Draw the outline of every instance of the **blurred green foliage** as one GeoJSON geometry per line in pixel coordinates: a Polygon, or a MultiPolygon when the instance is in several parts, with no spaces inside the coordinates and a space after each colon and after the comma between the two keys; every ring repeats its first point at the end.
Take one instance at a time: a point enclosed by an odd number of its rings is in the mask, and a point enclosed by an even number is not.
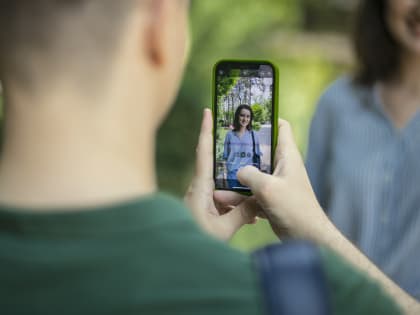
{"type": "MultiPolygon", "coordinates": [[[[234,58],[264,59],[273,61],[279,68],[279,108],[280,116],[291,122],[300,150],[304,153],[306,149],[308,127],[318,97],[329,82],[348,66],[330,61],[326,56],[317,52],[306,51],[304,47],[295,47],[294,51],[304,51],[294,56],[275,48],[276,34],[280,31],[298,35],[304,31],[308,20],[308,10],[315,10],[314,6],[320,2],[308,0],[198,0],[192,2],[191,17],[192,50],[184,81],[177,101],[167,120],[161,129],[159,135],[157,151],[159,179],[162,189],[180,195],[185,191],[192,175],[195,157],[195,147],[198,137],[202,108],[211,106],[212,67],[219,59],[234,58]]],[[[232,245],[245,250],[249,250],[276,240],[267,222],[260,220],[258,224],[245,227],[232,239],[232,245]]]]}
{"type": "Polygon", "coordinates": [[[268,110],[266,110],[266,108],[259,104],[254,104],[251,106],[254,116],[254,121],[260,124],[265,122],[268,120],[269,122],[268,110]]]}

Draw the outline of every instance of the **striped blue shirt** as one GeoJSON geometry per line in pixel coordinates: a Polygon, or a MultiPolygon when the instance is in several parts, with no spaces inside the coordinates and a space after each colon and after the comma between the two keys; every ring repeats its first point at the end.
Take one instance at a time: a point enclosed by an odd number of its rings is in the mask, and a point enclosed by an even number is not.
{"type": "Polygon", "coordinates": [[[223,157],[226,161],[227,169],[227,179],[237,179],[237,173],[239,169],[245,166],[249,165],[253,165],[254,147],[254,141],[255,143],[255,153],[260,156],[262,156],[262,153],[260,149],[260,143],[258,133],[254,131],[245,130],[244,134],[240,137],[235,131],[229,131],[226,135],[224,143],[224,148],[223,157]],[[254,134],[254,140],[253,142],[252,133],[254,134]]]}
{"type": "Polygon", "coordinates": [[[420,299],[420,113],[419,111],[403,129],[396,129],[384,111],[379,95],[374,88],[361,87],[353,84],[350,78],[345,77],[340,79],[330,86],[321,98],[312,122],[306,164],[310,178],[319,201],[337,227],[350,239],[381,269],[405,290],[420,299]]]}

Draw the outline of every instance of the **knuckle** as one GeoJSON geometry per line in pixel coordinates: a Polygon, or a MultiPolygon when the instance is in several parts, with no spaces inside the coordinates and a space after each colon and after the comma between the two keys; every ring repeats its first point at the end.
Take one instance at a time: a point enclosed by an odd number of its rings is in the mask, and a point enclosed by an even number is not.
{"type": "Polygon", "coordinates": [[[260,194],[263,199],[269,199],[274,195],[275,195],[277,191],[276,182],[275,178],[271,177],[266,181],[265,181],[263,185],[261,187],[260,194]]]}

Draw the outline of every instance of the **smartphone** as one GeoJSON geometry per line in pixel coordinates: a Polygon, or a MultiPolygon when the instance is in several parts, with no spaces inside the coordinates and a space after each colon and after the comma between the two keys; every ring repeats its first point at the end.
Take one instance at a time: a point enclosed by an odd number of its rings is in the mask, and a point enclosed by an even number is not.
{"type": "Polygon", "coordinates": [[[239,182],[237,178],[237,171],[244,166],[251,165],[266,173],[272,173],[275,148],[277,141],[277,122],[278,112],[277,99],[278,71],[274,64],[268,61],[248,60],[222,60],[215,64],[213,71],[213,113],[214,125],[213,129],[214,149],[214,173],[215,189],[220,190],[227,190],[250,193],[250,189],[239,182]]]}

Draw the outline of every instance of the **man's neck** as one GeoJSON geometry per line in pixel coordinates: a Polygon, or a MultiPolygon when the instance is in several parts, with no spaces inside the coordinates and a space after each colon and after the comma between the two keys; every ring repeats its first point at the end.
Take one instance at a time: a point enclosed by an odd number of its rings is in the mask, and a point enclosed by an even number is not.
{"type": "Polygon", "coordinates": [[[157,188],[155,174],[154,151],[154,132],[147,125],[147,121],[143,121],[144,127],[139,127],[122,123],[107,117],[90,117],[84,113],[76,112],[67,113],[57,104],[52,110],[45,106],[41,109],[30,108],[35,104],[26,104],[26,109],[15,105],[8,109],[2,155],[0,162],[0,203],[20,207],[36,209],[44,209],[94,206],[134,198],[155,192],[157,188]],[[51,119],[44,119],[49,115],[51,119]]]}

